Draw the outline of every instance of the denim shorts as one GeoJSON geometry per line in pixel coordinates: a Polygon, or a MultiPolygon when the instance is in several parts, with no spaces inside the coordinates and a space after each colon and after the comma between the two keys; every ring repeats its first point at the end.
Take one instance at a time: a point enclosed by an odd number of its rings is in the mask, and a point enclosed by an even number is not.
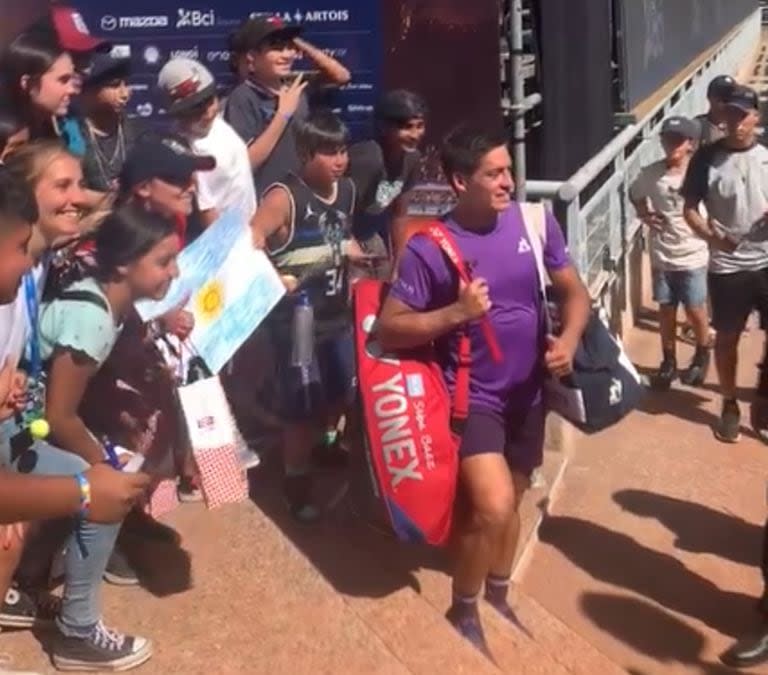
{"type": "Polygon", "coordinates": [[[707,268],[700,268],[692,270],[675,271],[653,270],[653,293],[654,301],[661,305],[683,306],[687,308],[693,308],[705,305],[707,301],[707,268]]]}

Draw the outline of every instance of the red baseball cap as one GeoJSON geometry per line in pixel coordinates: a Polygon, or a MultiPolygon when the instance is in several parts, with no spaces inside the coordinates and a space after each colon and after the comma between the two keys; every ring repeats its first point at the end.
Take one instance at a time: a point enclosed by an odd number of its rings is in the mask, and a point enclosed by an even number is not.
{"type": "Polygon", "coordinates": [[[75,8],[63,5],[53,4],[50,10],[50,21],[57,35],[60,46],[67,51],[77,53],[108,50],[111,46],[107,41],[91,35],[81,14],[75,8]]]}

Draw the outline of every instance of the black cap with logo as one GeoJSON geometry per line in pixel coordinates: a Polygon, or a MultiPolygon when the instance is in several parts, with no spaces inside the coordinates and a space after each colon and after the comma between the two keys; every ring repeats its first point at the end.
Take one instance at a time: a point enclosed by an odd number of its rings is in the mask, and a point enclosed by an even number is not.
{"type": "Polygon", "coordinates": [[[755,111],[759,110],[759,98],[757,92],[748,86],[736,84],[731,89],[727,96],[722,100],[726,106],[739,109],[745,112],[755,111]]]}
{"type": "Polygon", "coordinates": [[[698,141],[701,135],[701,126],[695,121],[683,116],[673,116],[664,120],[660,131],[661,135],[677,135],[691,140],[698,141]]]}
{"type": "Polygon", "coordinates": [[[239,53],[260,48],[267,39],[274,37],[283,37],[287,40],[294,39],[302,33],[303,29],[299,24],[285,22],[281,17],[268,14],[261,15],[257,14],[246,20],[230,37],[230,48],[232,52],[239,53]]]}
{"type": "Polygon", "coordinates": [[[186,184],[196,171],[209,171],[215,168],[216,162],[214,157],[196,155],[179,140],[171,136],[160,136],[153,134],[145,134],[129,153],[120,175],[120,185],[122,190],[127,190],[152,179],[159,179],[174,184],[186,184]]]}

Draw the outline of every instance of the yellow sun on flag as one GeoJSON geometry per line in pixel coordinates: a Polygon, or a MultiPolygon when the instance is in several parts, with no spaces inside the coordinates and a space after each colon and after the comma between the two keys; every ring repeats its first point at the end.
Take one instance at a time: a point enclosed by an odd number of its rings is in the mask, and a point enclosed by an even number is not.
{"type": "Polygon", "coordinates": [[[217,280],[212,280],[206,284],[198,293],[196,299],[196,313],[203,323],[209,323],[217,319],[223,310],[224,304],[224,292],[223,285],[217,280]]]}

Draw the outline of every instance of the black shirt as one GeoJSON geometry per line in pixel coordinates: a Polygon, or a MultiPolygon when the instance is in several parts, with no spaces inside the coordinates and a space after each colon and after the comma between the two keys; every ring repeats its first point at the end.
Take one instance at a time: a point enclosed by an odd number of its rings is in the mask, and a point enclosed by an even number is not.
{"type": "MultiPolygon", "coordinates": [[[[332,332],[346,327],[348,319],[348,283],[342,245],[351,238],[351,217],[355,207],[355,185],[349,178],[342,178],[338,181],[336,193],[332,201],[320,199],[299,176],[291,174],[282,181],[274,184],[267,190],[282,189],[288,193],[292,207],[288,240],[279,246],[268,245],[269,254],[280,273],[295,276],[299,282],[299,287],[307,292],[314,308],[317,331],[321,333],[332,332]]],[[[275,313],[289,319],[292,312],[292,299],[287,299],[275,313]]]]}
{"type": "Polygon", "coordinates": [[[364,241],[378,234],[388,240],[388,231],[394,216],[393,211],[398,198],[411,190],[417,181],[417,176],[421,161],[421,155],[418,151],[405,153],[399,165],[387,168],[382,148],[377,141],[371,140],[353,145],[349,151],[350,163],[348,173],[356,185],[359,197],[355,215],[354,231],[356,237],[364,241]]]}
{"type": "Polygon", "coordinates": [[[85,120],[81,121],[81,132],[85,142],[86,149],[83,161],[83,171],[86,185],[89,189],[100,192],[105,192],[115,189],[117,180],[125,162],[127,155],[142,132],[142,127],[137,120],[123,118],[118,129],[113,134],[104,136],[93,131],[85,120]]]}
{"type": "MultiPolygon", "coordinates": [[[[248,145],[262,135],[276,115],[278,100],[276,95],[250,82],[246,81],[237,86],[227,98],[224,114],[226,120],[248,145]]],[[[262,165],[254,171],[254,181],[259,199],[266,189],[289,173],[297,173],[301,167],[295,143],[294,130],[296,123],[305,120],[309,113],[309,102],[306,90],[302,95],[296,112],[288,123],[272,152],[262,165]]]]}

